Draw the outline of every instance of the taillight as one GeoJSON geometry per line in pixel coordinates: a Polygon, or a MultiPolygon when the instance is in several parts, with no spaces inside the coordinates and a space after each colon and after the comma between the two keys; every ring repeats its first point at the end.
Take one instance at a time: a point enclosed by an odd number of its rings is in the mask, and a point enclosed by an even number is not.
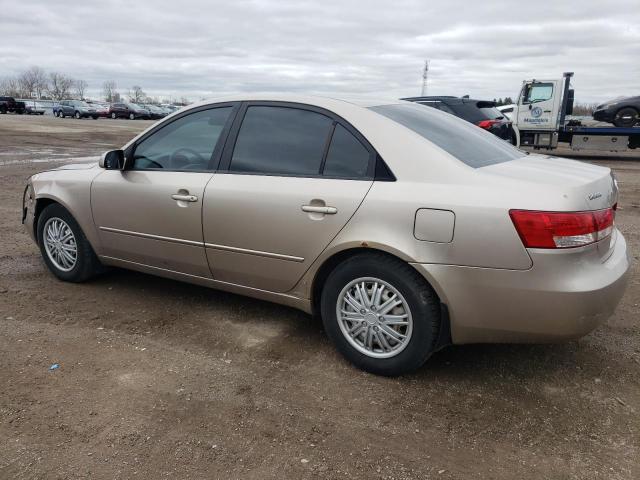
{"type": "Polygon", "coordinates": [[[483,120],[481,121],[476,123],[477,126],[484,129],[489,129],[494,125],[500,123],[500,121],[498,120],[483,120]]]}
{"type": "Polygon", "coordinates": [[[554,212],[519,210],[510,210],[509,214],[524,245],[528,248],[567,248],[583,246],[602,240],[612,233],[614,218],[614,207],[595,211],[573,212],[554,212]]]}

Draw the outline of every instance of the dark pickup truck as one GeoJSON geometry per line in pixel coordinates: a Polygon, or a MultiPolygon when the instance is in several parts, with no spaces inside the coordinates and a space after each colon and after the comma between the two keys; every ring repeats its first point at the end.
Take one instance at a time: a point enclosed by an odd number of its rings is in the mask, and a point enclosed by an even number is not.
{"type": "Polygon", "coordinates": [[[25,103],[20,101],[16,101],[13,97],[5,96],[0,96],[0,113],[3,114],[10,112],[21,114],[25,113],[25,103]]]}

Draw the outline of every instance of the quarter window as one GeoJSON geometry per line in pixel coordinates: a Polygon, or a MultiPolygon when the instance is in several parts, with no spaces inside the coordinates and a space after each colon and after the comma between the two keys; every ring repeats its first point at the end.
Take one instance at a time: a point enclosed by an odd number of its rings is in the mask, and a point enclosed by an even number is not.
{"type": "Polygon", "coordinates": [[[145,139],[135,148],[133,164],[133,169],[201,170],[207,170],[215,147],[233,107],[222,107],[197,112],[190,114],[171,122],[145,139]]]}
{"type": "Polygon", "coordinates": [[[333,133],[325,164],[323,174],[327,176],[332,176],[354,178],[362,177],[367,175],[370,155],[368,151],[357,138],[341,125],[337,124],[333,133]]]}
{"type": "Polygon", "coordinates": [[[251,106],[247,110],[237,137],[230,164],[230,170],[236,172],[307,176],[319,175],[326,144],[332,123],[329,117],[312,111],[286,107],[260,106],[251,106]]]}

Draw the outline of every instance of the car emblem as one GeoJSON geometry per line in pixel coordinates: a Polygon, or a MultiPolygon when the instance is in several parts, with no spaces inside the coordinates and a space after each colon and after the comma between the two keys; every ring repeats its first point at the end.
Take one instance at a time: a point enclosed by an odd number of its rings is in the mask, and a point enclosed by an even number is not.
{"type": "Polygon", "coordinates": [[[602,197],[602,193],[598,192],[595,192],[588,195],[588,197],[589,200],[594,200],[598,198],[602,197]]]}

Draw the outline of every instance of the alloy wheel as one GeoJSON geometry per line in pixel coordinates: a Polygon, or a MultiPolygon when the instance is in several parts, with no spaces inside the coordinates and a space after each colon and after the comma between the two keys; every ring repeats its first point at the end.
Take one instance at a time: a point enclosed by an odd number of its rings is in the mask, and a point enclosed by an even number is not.
{"type": "Polygon", "coordinates": [[[353,280],[344,287],[338,296],[336,308],[336,314],[341,332],[349,343],[362,354],[375,358],[389,358],[397,355],[406,348],[410,341],[413,330],[413,321],[409,305],[400,292],[386,281],[376,278],[364,277],[353,280]]]}
{"type": "Polygon", "coordinates": [[[77,262],[78,252],[76,239],[74,233],[65,221],[57,217],[53,217],[48,219],[43,228],[44,238],[44,246],[48,257],[55,267],[62,271],[67,272],[71,271],[75,266],[77,262]]]}

